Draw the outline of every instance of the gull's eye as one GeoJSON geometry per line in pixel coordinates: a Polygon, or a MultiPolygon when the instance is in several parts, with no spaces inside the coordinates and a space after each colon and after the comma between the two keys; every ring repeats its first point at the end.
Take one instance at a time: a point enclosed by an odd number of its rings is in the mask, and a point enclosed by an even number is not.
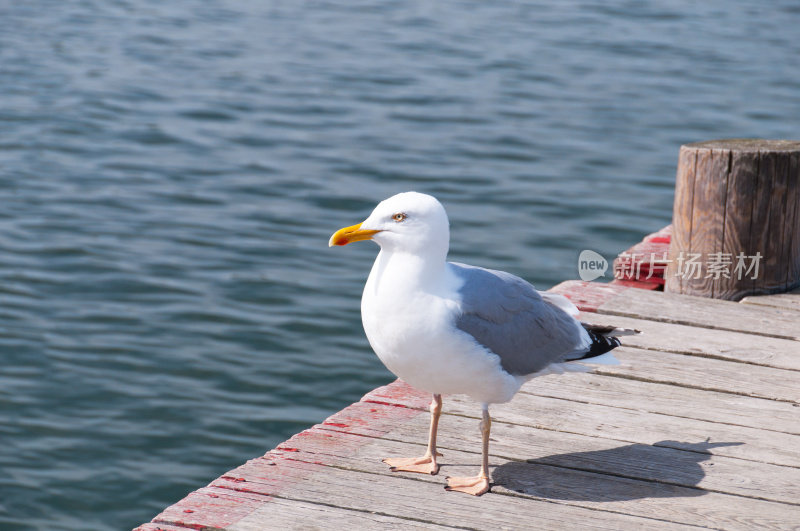
{"type": "Polygon", "coordinates": [[[404,221],[407,217],[408,216],[404,213],[400,212],[393,214],[392,219],[396,222],[400,222],[404,221]]]}

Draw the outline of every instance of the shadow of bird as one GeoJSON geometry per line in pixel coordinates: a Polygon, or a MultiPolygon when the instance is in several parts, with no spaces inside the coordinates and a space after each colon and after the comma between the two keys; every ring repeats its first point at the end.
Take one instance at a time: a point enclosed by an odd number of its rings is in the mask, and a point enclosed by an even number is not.
{"type": "Polygon", "coordinates": [[[494,484],[519,493],[550,499],[607,502],[631,500],[655,497],[687,497],[703,495],[707,492],[696,487],[707,474],[701,463],[711,458],[712,448],[744,444],[739,442],[712,443],[708,441],[697,443],[664,440],[651,445],[633,444],[602,450],[559,454],[518,462],[507,463],[496,468],[493,474],[494,484]]]}

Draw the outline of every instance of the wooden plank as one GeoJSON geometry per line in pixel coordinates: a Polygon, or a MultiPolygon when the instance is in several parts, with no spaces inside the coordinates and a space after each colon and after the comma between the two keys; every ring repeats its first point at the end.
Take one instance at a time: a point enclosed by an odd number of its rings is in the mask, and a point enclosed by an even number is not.
{"type": "Polygon", "coordinates": [[[649,515],[681,523],[701,525],[716,529],[749,531],[753,529],[795,529],[800,511],[796,507],[694,490],[657,483],[648,483],[602,474],[582,473],[561,468],[539,466],[535,463],[507,462],[495,468],[493,477],[498,486],[492,488],[497,493],[509,492],[553,499],[578,500],[590,498],[582,504],[604,510],[625,510],[630,514],[649,515]]]}
{"type": "MultiPolygon", "coordinates": [[[[682,451],[680,455],[691,454],[690,459],[674,459],[676,450],[645,445],[611,446],[596,436],[578,436],[497,422],[493,434],[493,451],[493,463],[514,449],[535,462],[522,464],[520,458],[501,461],[494,474],[503,484],[495,492],[512,492],[600,510],[603,516],[609,511],[639,511],[640,515],[703,525],[725,523],[711,527],[744,528],[756,522],[775,528],[786,527],[787,522],[797,521],[797,507],[694,489],[731,489],[723,480],[728,480],[740,496],[781,497],[788,485],[799,478],[785,478],[784,468],[765,465],[763,470],[732,468],[730,459],[682,451]],[[573,458],[560,463],[550,458],[566,445],[582,454],[607,453],[604,457],[581,454],[577,468],[573,458]],[[620,477],[639,470],[645,478],[620,477]],[[659,459],[647,452],[674,452],[659,459]],[[734,485],[736,477],[747,478],[746,485],[734,485]],[[574,480],[566,487],[563,480],[565,473],[574,480]],[[526,452],[532,448],[540,448],[536,453],[526,452]],[[704,494],[691,497],[689,491],[704,494]],[[519,433],[522,427],[531,433],[519,433]]],[[[295,500],[346,507],[348,511],[375,511],[375,499],[381,500],[380,511],[394,518],[420,518],[419,507],[444,494],[448,506],[434,510],[440,525],[452,525],[452,514],[470,514],[471,510],[462,506],[451,508],[450,499],[476,499],[444,493],[441,478],[413,477],[398,485],[396,475],[386,479],[385,465],[378,463],[377,456],[392,455],[391,449],[370,447],[376,436],[414,443],[417,453],[426,436],[428,416],[419,414],[427,401],[426,393],[417,392],[398,382],[366,395],[365,400],[334,415],[317,428],[299,434],[269,454],[267,459],[252,462],[267,461],[255,479],[239,473],[242,466],[221,478],[207,491],[286,499],[290,507],[295,500]],[[331,484],[329,467],[364,462],[365,452],[378,453],[368,466],[378,467],[360,476],[338,478],[331,484]],[[385,497],[395,497],[401,489],[411,493],[397,504],[384,504],[385,497]],[[310,445],[316,454],[337,455],[335,461],[306,457],[310,445]],[[436,483],[433,491],[420,489],[418,483],[429,480],[436,483]],[[348,502],[354,498],[364,502],[353,506],[348,502]],[[344,437],[343,431],[361,435],[344,437]],[[308,491],[309,482],[318,486],[308,491]]],[[[443,419],[442,446],[479,449],[475,420],[449,414],[443,419]]],[[[552,505],[512,507],[513,512],[542,524],[543,528],[558,528],[584,518],[594,522],[595,514],[552,512],[552,505]]],[[[201,519],[185,501],[173,507],[172,519],[162,517],[165,526],[177,523],[182,527],[208,526],[209,519],[201,519]]],[[[463,472],[457,464],[447,462],[449,473],[472,473],[478,455],[460,452],[463,472]]],[[[255,509],[268,516],[270,511],[247,507],[246,515],[227,523],[218,520],[217,524],[230,526],[242,521],[259,529],[255,509]]],[[[504,501],[487,515],[464,523],[470,527],[486,527],[508,504],[504,501]]],[[[600,520],[601,527],[654,525],[616,518],[612,521],[600,520]]],[[[482,512],[486,506],[482,503],[474,508],[482,512]]],[[[412,454],[411,448],[395,454],[412,454]]],[[[189,497],[204,494],[204,488],[189,497]]],[[[450,460],[455,450],[447,450],[450,460]]],[[[262,529],[270,529],[268,519],[262,529]]],[[[228,508],[223,512],[230,521],[228,508]]],[[[193,507],[205,507],[205,501],[193,507]]]]}
{"type": "MultiPolygon", "coordinates": [[[[583,400],[580,391],[573,397],[552,397],[540,394],[539,385],[544,376],[527,383],[523,388],[526,392],[520,393],[509,403],[492,405],[493,418],[498,421],[541,429],[604,437],[620,441],[666,446],[672,448],[696,450],[696,444],[670,440],[677,433],[690,440],[699,441],[709,440],[718,441],[742,440],[747,443],[717,447],[710,446],[707,451],[712,454],[793,467],[800,467],[800,419],[797,408],[785,427],[786,432],[766,431],[760,429],[692,418],[676,414],[647,411],[634,406],[651,400],[653,388],[647,388],[651,394],[626,396],[626,407],[589,403],[583,400]]],[[[480,411],[471,400],[463,396],[447,396],[447,413],[480,419],[480,411]]],[[[553,375],[556,380],[551,387],[572,379],[571,375],[553,375]]],[[[684,402],[680,412],[687,408],[684,402]]]]}
{"type": "MultiPolygon", "coordinates": [[[[153,519],[153,524],[166,524],[194,528],[223,528],[229,526],[248,515],[262,503],[262,498],[257,497],[254,504],[241,497],[222,496],[219,492],[199,489],[177,503],[167,508],[153,519]]],[[[370,412],[369,423],[352,418],[346,408],[325,420],[322,424],[337,428],[345,425],[339,421],[344,417],[349,422],[362,422],[362,429],[371,436],[376,437],[384,435],[409,419],[421,414],[423,405],[429,400],[428,396],[396,380],[389,385],[377,388],[366,395],[363,399],[374,400],[367,408],[370,412]],[[377,404],[385,404],[387,400],[403,401],[404,405],[377,408],[377,404]]],[[[289,469],[276,470],[273,480],[276,493],[320,471],[318,465],[302,463],[289,469]]],[[[329,444],[340,452],[355,452],[360,445],[366,444],[371,441],[365,437],[342,440],[328,436],[329,444]]],[[[300,451],[295,447],[302,447],[310,431],[305,431],[297,434],[283,443],[275,450],[290,455],[300,451]]]]}
{"type": "MultiPolygon", "coordinates": [[[[605,529],[684,525],[738,529],[756,527],[791,528],[800,518],[800,457],[798,409],[788,402],[800,403],[792,348],[798,341],[711,329],[707,322],[668,326],[680,305],[664,309],[663,297],[644,303],[638,293],[629,295],[650,313],[644,318],[619,316],[616,304],[632,290],[618,287],[592,291],[585,297],[598,305],[597,323],[612,319],[648,328],[642,336],[623,338],[643,348],[625,347],[614,351],[627,365],[598,369],[606,377],[579,374],[535,379],[511,404],[493,407],[492,454],[494,493],[477,499],[443,492],[443,478],[388,473],[378,457],[419,453],[427,436],[429,396],[398,382],[376,390],[313,429],[297,435],[264,457],[248,462],[164,511],[141,531],[195,528],[262,529],[304,528],[335,522],[357,528],[416,527],[513,527],[521,521],[535,521],[538,527],[555,530],[588,522],[605,529]],[[681,334],[694,341],[684,354],[672,352],[670,342],[682,343],[681,334]],[[764,350],[748,354],[759,345],[764,350]],[[734,342],[742,351],[729,348],[734,342]]],[[[447,397],[439,442],[445,450],[442,473],[471,474],[477,469],[479,446],[477,419],[479,406],[461,397],[447,397]]],[[[730,305],[746,308],[750,317],[767,313],[773,317],[797,312],[778,307],[699,300],[725,306],[723,314],[743,319],[730,305]]]]}
{"type": "Polygon", "coordinates": [[[629,287],[635,287],[639,289],[662,289],[664,285],[666,270],[669,263],[669,252],[672,230],[672,225],[668,225],[659,231],[645,236],[641,242],[631,247],[616,258],[613,263],[614,279],[611,283],[629,287]]]}
{"type": "Polygon", "coordinates": [[[676,178],[676,186],[673,213],[673,230],[670,245],[670,262],[667,267],[665,278],[665,290],[679,293],[683,292],[684,284],[682,276],[677,274],[677,257],[681,252],[686,253],[690,251],[691,236],[693,225],[693,211],[692,207],[695,182],[697,151],[681,145],[676,178]]]}
{"type": "Polygon", "coordinates": [[[644,237],[643,241],[658,243],[664,243],[668,244],[671,243],[671,239],[673,232],[673,227],[671,223],[659,230],[644,237]]]}
{"type": "MultiPolygon", "coordinates": [[[[684,524],[730,529],[751,529],[755,522],[764,527],[777,529],[791,527],[798,509],[792,506],[658,482],[644,481],[542,464],[511,460],[493,455],[491,459],[493,484],[491,493],[522,495],[564,504],[676,522],[684,524]]],[[[386,456],[419,455],[425,446],[380,438],[372,444],[363,446],[356,455],[342,457],[335,466],[372,473],[378,482],[388,471],[380,459],[386,456]]],[[[473,473],[479,455],[449,448],[442,458],[443,471],[437,476],[396,473],[392,475],[439,485],[444,485],[443,475],[468,475],[473,473]]],[[[323,448],[321,456],[310,444],[301,459],[324,460],[329,458],[323,448]]],[[[436,502],[436,498],[425,500],[424,504],[436,502]]]]}
{"type": "Polygon", "coordinates": [[[414,530],[431,529],[435,530],[462,529],[462,527],[437,525],[431,522],[420,522],[415,519],[401,518],[380,514],[370,511],[355,511],[344,508],[305,502],[293,499],[272,498],[244,518],[227,527],[225,531],[245,531],[284,530],[349,529],[360,530],[365,529],[386,530],[407,529],[414,530]]]}
{"type": "MultiPolygon", "coordinates": [[[[603,438],[601,432],[594,436],[552,431],[500,422],[492,423],[491,455],[519,461],[527,461],[636,479],[699,488],[706,490],[797,505],[800,498],[800,469],[709,454],[709,447],[714,445],[747,442],[742,440],[712,442],[683,440],[688,449],[692,444],[694,451],[681,450],[660,445],[632,444],[603,438]]],[[[480,437],[477,420],[447,413],[445,405],[445,414],[440,423],[439,443],[446,458],[450,449],[480,454],[480,437]]],[[[404,442],[418,443],[427,440],[428,419],[419,415],[385,437],[404,442]]],[[[360,434],[359,426],[351,426],[345,430],[349,433],[360,434]]],[[[480,459],[475,459],[471,466],[476,468],[480,459]]],[[[675,434],[675,438],[681,438],[681,434],[675,434]]]]}
{"type": "Polygon", "coordinates": [[[631,288],[622,284],[617,282],[607,284],[603,283],[575,281],[565,281],[552,288],[549,290],[563,295],[570,299],[581,311],[594,312],[606,303],[631,288]]]}
{"type": "MultiPolygon", "coordinates": [[[[380,474],[365,472],[349,468],[333,454],[323,453],[307,454],[301,450],[289,459],[279,459],[276,465],[269,466],[275,456],[269,454],[263,459],[251,461],[212,483],[215,488],[240,490],[270,497],[275,489],[274,470],[279,468],[290,472],[292,468],[313,463],[324,463],[332,459],[338,466],[319,465],[320,473],[310,475],[286,488],[281,488],[281,498],[327,505],[363,512],[375,511],[378,504],[381,513],[395,517],[446,526],[455,526],[467,528],[517,528],[520,522],[536,522],[537,527],[545,529],[562,529],[566,527],[578,527],[588,522],[597,529],[647,528],[655,523],[653,519],[595,510],[521,497],[497,495],[474,497],[445,492],[442,477],[437,482],[427,481],[425,477],[408,477],[387,472],[386,467],[376,459],[348,461],[384,467],[380,474]],[[305,456],[307,463],[300,462],[305,456]]],[[[668,528],[685,528],[685,526],[664,522],[668,528]]],[[[365,444],[360,451],[370,446],[365,444]]]]}
{"type": "Polygon", "coordinates": [[[176,526],[168,524],[158,524],[150,522],[151,523],[146,523],[137,527],[132,531],[186,531],[188,527],[182,526],[176,526]]]}
{"type": "Polygon", "coordinates": [[[750,296],[743,299],[739,302],[746,304],[751,304],[768,306],[772,306],[784,309],[800,311],[800,294],[774,294],[770,295],[750,296]]]}
{"type": "Polygon", "coordinates": [[[618,366],[602,365],[596,366],[595,373],[619,376],[654,382],[685,386],[700,389],[730,393],[795,403],[800,403],[800,389],[797,372],[752,365],[745,366],[725,361],[664,352],[658,352],[630,347],[622,347],[614,350],[615,355],[623,364],[618,366]]]}
{"type": "MultiPolygon", "coordinates": [[[[716,446],[709,444],[706,451],[711,454],[785,466],[800,467],[800,436],[674,416],[602,405],[582,403],[566,400],[520,393],[510,403],[494,405],[491,410],[494,419],[498,421],[541,429],[579,434],[595,437],[599,435],[612,440],[696,451],[699,441],[741,441],[737,444],[716,446]],[[676,434],[680,434],[681,440],[673,440],[676,434]]],[[[447,412],[479,420],[480,412],[474,402],[463,396],[452,396],[447,399],[447,412]]],[[[643,402],[648,397],[639,397],[643,402]]]]}
{"type": "Polygon", "coordinates": [[[231,531],[246,531],[329,528],[333,521],[337,527],[352,526],[356,529],[397,529],[399,525],[404,529],[454,529],[450,526],[441,526],[431,523],[422,523],[412,520],[349,510],[342,508],[284,499],[227,488],[204,487],[195,492],[157,517],[155,522],[140,526],[134,531],[170,531],[191,529],[222,528],[231,531]]]}
{"type": "Polygon", "coordinates": [[[644,284],[645,289],[655,289],[664,284],[664,273],[668,263],[669,245],[667,237],[667,242],[650,240],[646,239],[623,252],[613,262],[614,277],[616,281],[626,281],[644,284]]]}
{"type": "Polygon", "coordinates": [[[796,315],[792,312],[778,308],[754,307],[733,302],[671,293],[649,291],[616,286],[611,290],[608,285],[578,281],[567,281],[554,287],[551,291],[563,294],[569,298],[583,311],[593,311],[600,314],[616,315],[723,330],[737,331],[758,335],[795,340],[799,340],[796,315]],[[582,299],[600,299],[590,305],[583,305],[582,299]],[[573,297],[578,292],[583,294],[579,297],[573,297]]]}
{"type": "Polygon", "coordinates": [[[523,387],[522,392],[539,395],[651,412],[687,418],[800,435],[800,409],[794,404],[726,393],[634,380],[600,376],[588,373],[565,376],[550,375],[534,379],[523,387]],[[693,404],[703,404],[694,408],[693,404]]]}
{"type": "Polygon", "coordinates": [[[657,282],[641,281],[622,279],[615,279],[609,283],[615,285],[620,285],[624,287],[631,287],[639,289],[658,290],[662,285],[657,282]]]}
{"type": "Polygon", "coordinates": [[[658,320],[680,324],[726,330],[738,331],[754,334],[796,340],[800,339],[796,316],[792,313],[776,308],[754,308],[733,302],[706,298],[629,289],[609,300],[598,309],[598,313],[605,313],[658,320]]]}
{"type": "MultiPolygon", "coordinates": [[[[640,330],[643,334],[632,336],[626,336],[621,339],[624,345],[652,350],[672,352],[705,357],[710,357],[745,363],[792,370],[800,370],[800,346],[797,341],[763,336],[755,336],[751,334],[698,327],[612,315],[607,315],[585,312],[578,317],[584,322],[609,325],[640,330]]],[[[763,298],[779,297],[774,294],[763,298]]],[[[800,296],[796,297],[800,305],[800,296]]]]}
{"type": "MultiPolygon", "coordinates": [[[[222,491],[206,487],[193,492],[177,503],[167,508],[157,516],[153,520],[149,525],[163,528],[167,531],[172,531],[173,527],[185,529],[204,529],[225,528],[249,514],[265,501],[263,496],[234,493],[230,491],[222,491]]],[[[134,531],[152,531],[152,527],[141,526],[134,531]]]]}

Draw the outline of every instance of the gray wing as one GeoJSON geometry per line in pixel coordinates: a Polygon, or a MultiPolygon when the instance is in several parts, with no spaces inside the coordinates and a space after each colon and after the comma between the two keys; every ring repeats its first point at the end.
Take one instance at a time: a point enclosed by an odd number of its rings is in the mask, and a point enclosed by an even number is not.
{"type": "Polygon", "coordinates": [[[549,303],[526,281],[508,273],[455,263],[450,263],[451,268],[464,282],[460,290],[462,301],[462,313],[457,316],[455,324],[457,328],[469,334],[482,345],[498,355],[503,369],[514,375],[525,375],[537,372],[551,364],[579,358],[586,352],[591,341],[578,321],[561,309],[549,303]]]}

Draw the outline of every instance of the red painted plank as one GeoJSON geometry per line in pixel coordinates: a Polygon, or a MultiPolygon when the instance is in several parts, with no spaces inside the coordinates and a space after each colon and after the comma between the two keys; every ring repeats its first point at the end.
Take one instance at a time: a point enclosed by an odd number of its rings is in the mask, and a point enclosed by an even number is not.
{"type": "Polygon", "coordinates": [[[615,282],[622,281],[624,286],[646,289],[655,289],[664,284],[664,277],[669,261],[669,249],[672,229],[670,225],[657,232],[648,235],[640,242],[619,255],[614,261],[613,267],[615,282]]]}
{"type": "Polygon", "coordinates": [[[427,409],[430,396],[417,390],[399,380],[370,392],[359,401],[336,413],[318,425],[297,434],[263,456],[252,460],[216,479],[208,486],[191,493],[182,500],[166,509],[149,523],[136,529],[143,531],[154,531],[160,528],[165,531],[224,528],[233,524],[270,501],[269,497],[334,463],[338,458],[333,456],[350,455],[372,440],[368,437],[353,437],[352,433],[376,437],[382,436],[427,409]],[[257,484],[251,483],[253,478],[258,479],[257,484]]]}
{"type": "Polygon", "coordinates": [[[403,405],[410,408],[420,408],[427,409],[431,399],[431,395],[416,389],[399,379],[394,382],[386,386],[380,387],[366,394],[361,400],[363,402],[376,402],[374,403],[389,402],[399,405],[403,405]]]}
{"type": "Polygon", "coordinates": [[[158,524],[150,522],[150,523],[143,524],[135,528],[133,531],[187,531],[188,528],[181,526],[175,526],[167,524],[158,524]]]}
{"type": "MultiPolygon", "coordinates": [[[[327,466],[335,466],[345,457],[353,455],[364,445],[370,443],[376,437],[384,436],[417,415],[422,414],[424,410],[405,406],[402,393],[387,393],[384,397],[393,403],[359,402],[347,407],[321,424],[298,434],[260,458],[254,459],[218,478],[210,486],[266,496],[276,495],[286,488],[311,475],[321,471],[327,466]]],[[[394,389],[399,390],[407,384],[395,382],[394,389]]],[[[423,405],[418,402],[415,407],[423,405]]]]}
{"type": "Polygon", "coordinates": [[[626,287],[630,287],[639,289],[652,290],[661,290],[664,283],[654,282],[646,282],[620,279],[616,279],[609,284],[616,285],[626,287]]]}
{"type": "MultiPolygon", "coordinates": [[[[190,529],[211,529],[228,527],[271,501],[272,496],[356,452],[375,437],[384,436],[414,417],[427,411],[431,396],[399,380],[390,384],[373,390],[356,403],[334,414],[320,424],[297,434],[261,457],[253,459],[218,478],[209,485],[191,493],[182,500],[166,509],[149,523],[141,525],[136,531],[174,531],[190,529]]],[[[567,295],[582,311],[593,311],[628,287],[617,285],[571,281],[555,287],[553,291],[567,295]]]]}
{"type": "Polygon", "coordinates": [[[249,514],[268,500],[263,495],[256,498],[250,497],[244,497],[236,493],[205,487],[193,492],[177,503],[167,508],[160,514],[153,519],[152,523],[162,526],[171,526],[186,529],[226,528],[249,514]]]}
{"type": "Polygon", "coordinates": [[[332,416],[320,425],[320,427],[346,432],[350,432],[354,429],[363,430],[368,430],[371,436],[383,436],[396,428],[399,423],[403,423],[420,414],[423,410],[427,411],[428,400],[413,402],[408,401],[405,396],[387,395],[384,400],[374,401],[364,401],[353,404],[332,416]],[[392,406],[387,408],[386,404],[392,406]]]}
{"type": "Polygon", "coordinates": [[[672,224],[666,226],[658,231],[650,234],[644,237],[643,241],[647,242],[650,241],[656,243],[665,243],[669,244],[671,240],[672,232],[672,224]]]}
{"type": "Polygon", "coordinates": [[[629,288],[619,284],[608,284],[593,282],[576,281],[574,280],[564,282],[552,288],[551,291],[565,296],[582,311],[596,312],[600,306],[618,295],[629,288]]]}

